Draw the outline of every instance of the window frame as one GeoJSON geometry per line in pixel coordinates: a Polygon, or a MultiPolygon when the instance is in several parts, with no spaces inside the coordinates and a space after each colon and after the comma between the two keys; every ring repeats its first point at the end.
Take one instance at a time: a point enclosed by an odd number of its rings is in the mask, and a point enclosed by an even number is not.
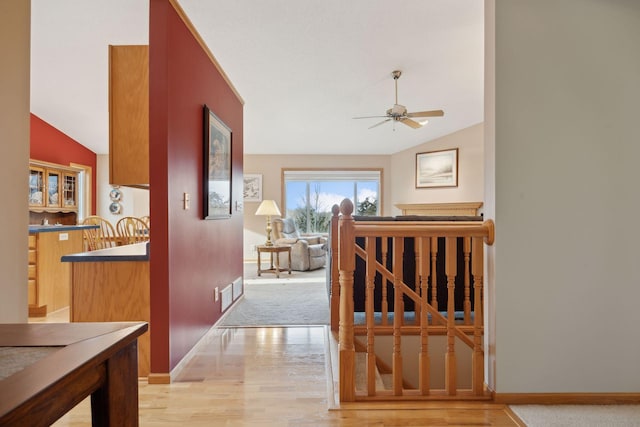
{"type": "MultiPolygon", "coordinates": [[[[353,181],[356,186],[358,181],[365,181],[374,179],[378,179],[378,197],[377,204],[378,210],[377,215],[382,215],[384,206],[384,194],[383,187],[384,179],[383,168],[281,168],[281,204],[284,217],[287,215],[287,184],[288,180],[292,181],[291,176],[300,175],[299,181],[353,181]],[[331,177],[331,179],[323,179],[326,177],[331,177]]],[[[356,212],[358,200],[355,200],[354,207],[354,215],[356,212]]],[[[308,187],[307,185],[307,200],[309,200],[308,187]]],[[[357,196],[355,186],[354,188],[354,195],[357,196]]]]}

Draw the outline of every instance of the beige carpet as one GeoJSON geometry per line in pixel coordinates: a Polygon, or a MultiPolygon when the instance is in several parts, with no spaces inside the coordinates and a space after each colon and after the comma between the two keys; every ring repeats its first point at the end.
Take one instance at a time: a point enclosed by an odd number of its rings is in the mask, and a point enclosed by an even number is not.
{"type": "Polygon", "coordinates": [[[257,277],[257,267],[255,263],[245,263],[244,290],[244,297],[221,319],[220,326],[246,327],[267,326],[325,325],[329,323],[329,303],[326,284],[325,270],[321,269],[310,272],[295,272],[281,274],[279,279],[274,273],[263,273],[261,277],[257,277]]]}
{"type": "MultiPolygon", "coordinates": [[[[287,271],[281,272],[280,278],[285,279],[298,279],[321,278],[325,278],[327,273],[325,268],[320,268],[320,269],[309,271],[292,271],[290,276],[287,271]]],[[[257,276],[257,261],[248,261],[243,264],[244,268],[243,277],[245,281],[256,279],[275,279],[276,277],[275,273],[262,273],[260,277],[257,276]]],[[[270,266],[263,262],[262,265],[262,269],[266,269],[270,266]]]]}
{"type": "Polygon", "coordinates": [[[513,405],[509,408],[529,427],[640,427],[640,405],[513,405]]]}

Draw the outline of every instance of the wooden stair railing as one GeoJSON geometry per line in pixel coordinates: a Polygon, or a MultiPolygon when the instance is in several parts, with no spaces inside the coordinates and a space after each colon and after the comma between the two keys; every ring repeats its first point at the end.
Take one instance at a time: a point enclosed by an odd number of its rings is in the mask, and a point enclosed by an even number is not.
{"type": "Polygon", "coordinates": [[[353,204],[346,198],[338,208],[334,205],[331,230],[331,329],[338,332],[340,369],[339,378],[340,401],[347,402],[362,400],[468,399],[485,399],[489,397],[484,386],[483,311],[483,246],[493,244],[494,226],[492,221],[476,222],[355,222],[352,216],[353,204]],[[382,334],[392,335],[392,390],[377,390],[375,382],[376,368],[375,337],[382,334]],[[429,338],[433,335],[446,335],[445,373],[444,389],[430,389],[430,374],[429,338]],[[408,335],[419,335],[418,389],[406,389],[403,374],[402,338],[408,335]],[[354,274],[356,256],[366,260],[365,293],[365,326],[354,325],[354,274]],[[355,335],[366,335],[367,389],[365,394],[355,392],[355,335]],[[445,274],[447,282],[447,305],[445,315],[440,312],[437,293],[436,272],[438,252],[437,243],[438,238],[445,238],[445,274]],[[456,341],[471,348],[471,389],[458,389],[456,341]],[[415,254],[416,270],[415,285],[413,289],[403,281],[403,243],[406,238],[414,239],[416,247],[415,254]],[[459,273],[464,275],[463,321],[457,324],[455,317],[455,279],[459,273]],[[374,276],[382,276],[381,322],[377,325],[374,318],[374,276]],[[393,325],[389,325],[387,296],[385,292],[387,282],[393,283],[393,325]],[[405,319],[404,296],[411,299],[415,306],[413,323],[409,325],[405,319]],[[458,238],[462,238],[464,265],[462,273],[457,271],[457,250],[458,238]],[[380,236],[382,263],[376,260],[376,240],[380,236]],[[387,269],[388,237],[392,248],[391,271],[387,269]],[[355,244],[356,238],[364,238],[364,248],[355,244]],[[431,285],[431,299],[429,302],[429,285],[431,285]],[[473,286],[473,306],[470,298],[473,286]]]}

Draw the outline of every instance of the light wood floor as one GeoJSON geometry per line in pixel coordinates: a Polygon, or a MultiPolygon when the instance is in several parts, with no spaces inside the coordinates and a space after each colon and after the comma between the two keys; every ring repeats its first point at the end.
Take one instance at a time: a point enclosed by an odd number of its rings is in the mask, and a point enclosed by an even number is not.
{"type": "MultiPolygon", "coordinates": [[[[146,426],[406,426],[517,426],[505,405],[481,403],[421,403],[405,404],[403,409],[391,409],[388,405],[382,409],[374,409],[372,404],[356,404],[341,408],[337,407],[332,388],[331,364],[328,357],[329,339],[326,327],[291,327],[287,328],[213,328],[201,342],[196,351],[175,382],[169,385],[148,385],[145,380],[139,382],[140,408],[140,425],[146,426]]],[[[90,403],[86,400],[57,422],[55,426],[90,426],[90,403]]]]}

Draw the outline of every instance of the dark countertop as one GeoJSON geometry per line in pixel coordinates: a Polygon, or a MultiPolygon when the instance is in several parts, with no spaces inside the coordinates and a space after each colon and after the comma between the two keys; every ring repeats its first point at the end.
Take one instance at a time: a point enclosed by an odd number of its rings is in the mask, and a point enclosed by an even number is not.
{"type": "Polygon", "coordinates": [[[149,261],[149,242],[142,242],[144,243],[139,243],[92,251],[61,256],[61,262],[102,262],[125,261],[149,261]]]}
{"type": "Polygon", "coordinates": [[[44,232],[74,231],[77,230],[90,229],[99,228],[99,225],[29,225],[29,233],[32,234],[44,232]]]}

